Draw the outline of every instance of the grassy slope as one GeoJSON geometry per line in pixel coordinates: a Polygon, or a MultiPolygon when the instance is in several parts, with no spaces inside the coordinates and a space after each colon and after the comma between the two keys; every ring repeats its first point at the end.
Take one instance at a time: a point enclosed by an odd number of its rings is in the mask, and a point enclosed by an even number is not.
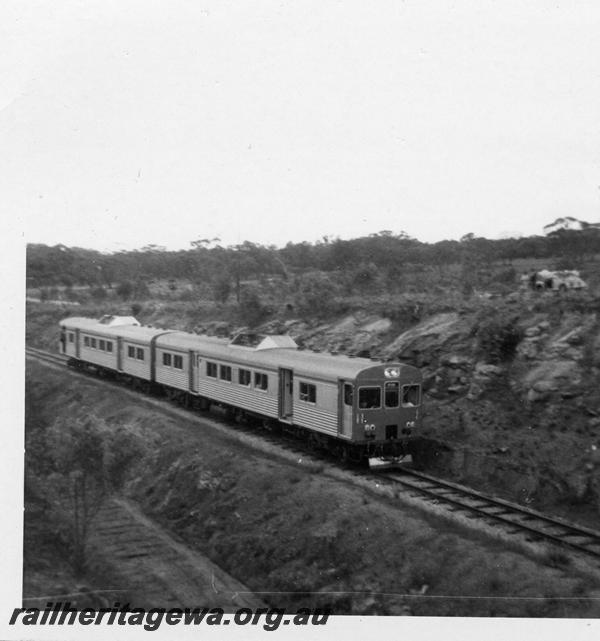
{"type": "MultiPolygon", "coordinates": [[[[568,576],[568,570],[543,567],[494,543],[482,540],[407,509],[400,509],[319,474],[319,468],[308,471],[232,444],[222,436],[156,413],[140,404],[135,406],[123,392],[96,388],[92,382],[53,372],[33,364],[28,378],[29,424],[40,430],[60,417],[94,413],[116,427],[123,426],[145,443],[146,455],[130,472],[127,493],[141,503],[145,510],[254,590],[269,592],[268,599],[275,606],[294,607],[303,604],[329,605],[338,613],[507,616],[595,616],[599,614],[584,597],[597,588],[587,579],[568,576]]],[[[39,569],[25,564],[25,589],[41,588],[39,569]]],[[[53,558],[52,566],[64,566],[64,560],[53,558]]],[[[34,511],[27,532],[36,528],[34,511]]]]}

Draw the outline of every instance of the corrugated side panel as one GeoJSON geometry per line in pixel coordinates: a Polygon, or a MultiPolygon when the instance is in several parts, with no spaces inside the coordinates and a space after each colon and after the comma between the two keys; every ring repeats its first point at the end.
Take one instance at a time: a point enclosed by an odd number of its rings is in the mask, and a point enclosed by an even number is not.
{"type": "MultiPolygon", "coordinates": [[[[124,345],[125,353],[123,357],[123,372],[135,376],[148,380],[150,380],[150,365],[148,361],[142,361],[128,357],[126,354],[126,348],[124,345]]],[[[149,356],[146,353],[146,358],[149,356]]]]}
{"type": "Polygon", "coordinates": [[[157,364],[156,369],[156,382],[187,391],[189,383],[189,375],[187,367],[187,358],[184,358],[184,369],[182,370],[157,364]]]}
{"type": "Polygon", "coordinates": [[[338,432],[337,419],[337,414],[326,410],[321,409],[309,404],[298,401],[294,403],[293,418],[294,424],[325,433],[336,436],[338,432]]]}
{"type": "Polygon", "coordinates": [[[100,350],[90,348],[82,345],[80,355],[81,360],[100,365],[116,370],[117,368],[116,352],[107,352],[100,350]]]}
{"type": "Polygon", "coordinates": [[[274,417],[278,417],[278,403],[277,398],[270,395],[268,393],[256,391],[238,385],[215,382],[202,378],[199,382],[199,394],[208,398],[224,402],[235,406],[262,414],[267,416],[274,417]]]}

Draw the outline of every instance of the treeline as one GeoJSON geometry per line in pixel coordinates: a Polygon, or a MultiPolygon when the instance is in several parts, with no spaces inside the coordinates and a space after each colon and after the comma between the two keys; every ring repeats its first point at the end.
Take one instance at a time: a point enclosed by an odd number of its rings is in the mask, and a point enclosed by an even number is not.
{"type": "Polygon", "coordinates": [[[600,229],[590,228],[582,231],[560,231],[544,237],[540,236],[494,240],[466,235],[459,241],[442,241],[431,244],[421,242],[402,233],[397,235],[387,231],[351,240],[330,239],[326,237],[315,243],[289,243],[283,248],[269,247],[247,242],[240,245],[224,247],[207,240],[193,241],[189,250],[167,251],[159,246],[151,245],[138,250],[106,254],[88,249],[30,244],[27,249],[27,278],[29,287],[62,286],[70,287],[81,285],[113,288],[117,283],[145,281],[149,279],[172,279],[185,278],[193,282],[233,281],[274,276],[286,279],[292,274],[301,274],[309,271],[332,272],[351,272],[356,279],[370,280],[370,272],[376,270],[392,279],[401,274],[407,266],[442,267],[453,264],[472,265],[501,261],[508,263],[521,258],[562,258],[573,261],[600,251],[600,229]]]}

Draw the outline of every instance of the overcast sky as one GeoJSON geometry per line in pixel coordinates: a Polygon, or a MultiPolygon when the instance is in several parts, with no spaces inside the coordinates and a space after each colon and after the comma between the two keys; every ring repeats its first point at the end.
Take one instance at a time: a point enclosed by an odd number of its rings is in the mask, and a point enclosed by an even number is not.
{"type": "Polygon", "coordinates": [[[600,221],[600,2],[501,1],[441,2],[262,1],[106,0],[2,1],[0,12],[0,190],[5,215],[12,217],[28,242],[58,243],[110,250],[161,244],[171,249],[188,247],[191,240],[214,236],[231,245],[245,240],[276,245],[328,236],[350,238],[387,229],[430,241],[473,233],[493,238],[513,233],[535,234],[560,215],[600,221]]]}

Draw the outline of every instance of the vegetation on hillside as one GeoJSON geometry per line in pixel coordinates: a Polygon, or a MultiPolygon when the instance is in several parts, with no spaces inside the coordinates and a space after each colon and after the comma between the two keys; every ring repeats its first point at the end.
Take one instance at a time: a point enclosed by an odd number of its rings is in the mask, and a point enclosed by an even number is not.
{"type": "Polygon", "coordinates": [[[239,300],[239,280],[278,277],[285,281],[294,276],[312,271],[345,276],[342,280],[360,292],[380,285],[389,290],[403,289],[403,275],[406,269],[427,270],[432,268],[442,273],[447,265],[461,265],[468,271],[488,263],[503,262],[507,265],[519,259],[537,259],[560,258],[562,268],[577,264],[583,258],[600,251],[600,228],[591,227],[583,230],[563,230],[544,236],[491,240],[467,234],[458,241],[450,240],[430,244],[421,242],[402,233],[395,235],[389,230],[350,240],[324,238],[316,243],[288,243],[284,248],[268,247],[248,242],[233,246],[208,245],[208,241],[193,241],[191,250],[169,251],[153,244],[138,250],[105,254],[94,250],[32,244],[28,246],[27,259],[28,287],[77,286],[112,288],[120,284],[123,295],[131,295],[140,282],[156,279],[175,279],[185,277],[195,283],[207,284],[214,288],[218,299],[229,295],[225,281],[239,300]]]}

